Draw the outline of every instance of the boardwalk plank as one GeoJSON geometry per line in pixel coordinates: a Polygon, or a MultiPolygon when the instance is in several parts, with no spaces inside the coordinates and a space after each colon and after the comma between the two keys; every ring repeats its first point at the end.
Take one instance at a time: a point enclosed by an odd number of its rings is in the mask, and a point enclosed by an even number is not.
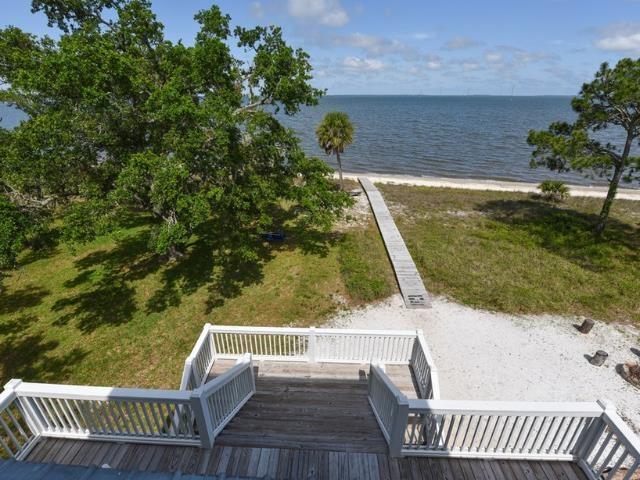
{"type": "Polygon", "coordinates": [[[359,180],[368,198],[381,235],[396,275],[399,287],[407,308],[429,308],[428,296],[422,280],[413,260],[391,215],[380,192],[368,178],[361,177],[359,180]]]}

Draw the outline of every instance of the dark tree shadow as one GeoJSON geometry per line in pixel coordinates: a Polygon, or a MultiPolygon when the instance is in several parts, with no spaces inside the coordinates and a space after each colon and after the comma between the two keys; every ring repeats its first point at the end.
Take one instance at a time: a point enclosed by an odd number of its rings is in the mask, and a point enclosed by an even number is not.
{"type": "Polygon", "coordinates": [[[79,272],[77,276],[63,285],[68,288],[72,288],[91,283],[93,276],[98,277],[90,289],[56,301],[52,307],[53,311],[64,311],[53,324],[60,327],[76,320],[79,329],[87,334],[102,325],[118,325],[130,321],[136,312],[135,290],[130,281],[142,278],[159,268],[159,263],[147,252],[148,232],[140,232],[135,235],[120,240],[114,249],[96,251],[76,261],[75,265],[79,272]]]}
{"type": "Polygon", "coordinates": [[[58,245],[61,234],[59,228],[47,228],[37,233],[29,242],[29,250],[19,258],[19,266],[24,266],[36,261],[52,257],[58,252],[58,245]]]}
{"type": "Polygon", "coordinates": [[[21,310],[39,305],[42,301],[50,292],[43,288],[31,285],[13,292],[0,292],[0,315],[15,313],[21,310]]]}
{"type": "Polygon", "coordinates": [[[610,260],[614,257],[624,256],[624,261],[634,263],[640,262],[640,230],[615,218],[609,219],[605,233],[601,239],[597,239],[592,232],[597,221],[598,215],[583,212],[559,205],[531,199],[524,200],[496,200],[483,203],[476,209],[487,215],[487,217],[519,230],[531,237],[541,246],[551,252],[592,271],[605,271],[611,268],[610,260]]]}
{"type": "Polygon", "coordinates": [[[339,238],[335,234],[321,232],[293,222],[298,215],[294,209],[279,209],[273,213],[278,227],[286,230],[287,238],[283,243],[269,243],[264,241],[255,229],[238,231],[237,227],[231,228],[218,221],[212,220],[202,225],[196,233],[194,241],[187,247],[185,255],[173,263],[166,263],[165,259],[148,252],[149,232],[145,230],[119,240],[114,249],[96,251],[79,259],[74,263],[79,273],[63,285],[69,289],[90,285],[86,290],[55,302],[52,308],[61,314],[53,324],[60,327],[75,321],[81,331],[88,333],[103,325],[118,325],[130,321],[137,312],[135,282],[159,271],[162,285],[147,301],[145,307],[145,313],[158,313],[181,304],[183,297],[192,294],[202,287],[206,287],[208,296],[205,307],[207,313],[220,306],[228,299],[239,296],[245,287],[262,282],[264,265],[271,260],[276,252],[297,249],[306,254],[326,256],[330,248],[339,238]]]}
{"type": "Polygon", "coordinates": [[[45,340],[41,333],[22,335],[16,332],[5,337],[0,345],[0,364],[3,374],[3,384],[12,378],[20,378],[26,381],[48,382],[53,381],[59,382],[64,380],[74,365],[83,360],[87,353],[81,349],[76,348],[60,356],[56,356],[51,353],[59,346],[58,341],[45,340]]]}
{"type": "Polygon", "coordinates": [[[166,267],[162,272],[163,286],[147,301],[146,312],[160,312],[169,307],[180,306],[183,296],[192,294],[204,285],[207,289],[206,314],[221,306],[229,299],[239,296],[245,287],[262,282],[264,278],[263,269],[265,264],[271,260],[277,252],[297,249],[306,254],[326,256],[332,243],[336,241],[335,235],[304,227],[293,222],[298,213],[292,209],[280,209],[272,212],[277,228],[285,231],[286,237],[283,242],[270,243],[265,241],[255,229],[240,231],[213,220],[202,225],[197,232],[197,240],[190,245],[185,256],[174,264],[166,267]]]}

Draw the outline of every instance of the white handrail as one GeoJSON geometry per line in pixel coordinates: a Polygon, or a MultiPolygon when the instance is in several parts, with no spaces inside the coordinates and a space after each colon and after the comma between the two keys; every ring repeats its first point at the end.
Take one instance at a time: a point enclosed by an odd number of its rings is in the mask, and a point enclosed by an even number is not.
{"type": "Polygon", "coordinates": [[[393,331],[303,328],[282,328],[235,326],[212,326],[210,329],[217,358],[238,358],[249,351],[254,358],[260,360],[350,363],[368,363],[374,361],[379,361],[390,364],[409,364],[416,339],[416,331],[393,331]]]}
{"type": "MultiPolygon", "coordinates": [[[[262,333],[304,334],[309,334],[310,328],[272,327],[245,326],[214,325],[209,329],[213,331],[234,333],[237,332],[262,333]]],[[[413,330],[377,330],[355,329],[315,328],[316,333],[325,334],[340,333],[345,334],[368,335],[391,336],[415,336],[416,332],[413,330]]]]}
{"type": "Polygon", "coordinates": [[[180,390],[192,390],[198,387],[204,383],[210,370],[215,360],[215,350],[210,333],[211,324],[207,323],[204,326],[191,352],[185,361],[180,387],[180,390]]]}
{"type": "Polygon", "coordinates": [[[194,428],[194,416],[191,396],[189,392],[179,391],[48,384],[15,381],[13,391],[18,399],[27,419],[37,429],[38,435],[49,437],[113,440],[125,440],[129,442],[158,443],[201,445],[198,433],[194,428]]]}
{"type": "Polygon", "coordinates": [[[210,448],[215,438],[256,391],[251,354],[245,354],[234,367],[218,377],[206,383],[192,393],[192,397],[200,399],[201,412],[196,412],[196,416],[202,415],[206,427],[207,435],[203,437],[203,446],[210,448]]]}
{"type": "Polygon", "coordinates": [[[413,372],[417,382],[420,397],[424,399],[440,399],[439,379],[436,367],[426,342],[424,338],[422,330],[416,330],[416,340],[414,344],[410,362],[413,372]]]}
{"type": "Polygon", "coordinates": [[[5,457],[14,457],[20,459],[26,456],[33,447],[39,433],[33,423],[29,421],[27,416],[23,410],[14,389],[21,382],[13,380],[5,385],[5,390],[0,395],[0,458],[5,457]]]}
{"type": "Polygon", "coordinates": [[[431,414],[435,415],[439,414],[490,415],[521,415],[535,416],[544,415],[551,416],[578,415],[586,417],[599,417],[602,413],[602,408],[595,402],[529,402],[507,401],[477,401],[455,400],[437,400],[409,399],[410,410],[418,413],[431,414]]]}
{"type": "Polygon", "coordinates": [[[634,478],[635,474],[640,472],[640,440],[618,415],[613,404],[603,401],[598,404],[604,409],[600,421],[593,426],[590,435],[586,438],[578,452],[578,464],[591,480],[599,479],[606,472],[606,478],[623,478],[627,480],[634,478]],[[624,477],[616,477],[616,475],[624,473],[624,477]]]}
{"type": "Polygon", "coordinates": [[[404,427],[408,413],[408,402],[406,397],[395,385],[386,374],[382,365],[371,364],[368,385],[368,399],[381,430],[389,446],[390,455],[397,456],[400,454],[402,439],[404,432],[404,427]]]}

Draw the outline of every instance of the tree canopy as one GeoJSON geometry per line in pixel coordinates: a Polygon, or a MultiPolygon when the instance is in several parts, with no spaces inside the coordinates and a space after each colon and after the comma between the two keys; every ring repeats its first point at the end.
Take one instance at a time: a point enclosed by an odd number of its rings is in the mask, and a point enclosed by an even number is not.
{"type": "Polygon", "coordinates": [[[64,236],[75,241],[87,240],[117,222],[123,209],[138,209],[158,218],[149,248],[159,253],[179,257],[193,231],[213,216],[239,237],[238,250],[246,246],[241,239],[258,228],[267,228],[275,222],[274,210],[284,199],[298,203],[299,221],[327,228],[349,200],[331,184],[331,169],[318,159],[306,157],[292,131],[281,125],[275,112],[293,115],[304,105],[315,105],[323,92],[311,86],[311,67],[307,53],[286,44],[279,27],[231,28],[231,20],[216,5],[195,15],[199,30],[191,45],[167,40],[148,0],[33,0],[32,11],[46,13],[50,26],[59,29],[59,38],[39,37],[10,26],[0,31],[0,82],[9,87],[0,91],[0,100],[27,112],[29,118],[10,131],[0,131],[0,202],[19,214],[62,215],[64,236]],[[230,47],[234,42],[245,53],[236,59],[230,47]]]}
{"type": "Polygon", "coordinates": [[[634,60],[626,58],[621,60],[612,69],[607,63],[603,63],[592,81],[583,85],[578,96],[572,99],[572,107],[577,116],[575,123],[561,122],[552,123],[546,131],[530,131],[528,138],[529,144],[535,147],[532,156],[532,166],[540,165],[559,172],[574,170],[607,178],[609,182],[609,189],[600,214],[595,230],[598,235],[604,230],[611,206],[621,180],[628,182],[640,180],[640,157],[633,155],[632,145],[640,139],[640,59],[634,60]],[[618,144],[613,140],[604,140],[606,131],[619,135],[622,141],[618,144]]]}

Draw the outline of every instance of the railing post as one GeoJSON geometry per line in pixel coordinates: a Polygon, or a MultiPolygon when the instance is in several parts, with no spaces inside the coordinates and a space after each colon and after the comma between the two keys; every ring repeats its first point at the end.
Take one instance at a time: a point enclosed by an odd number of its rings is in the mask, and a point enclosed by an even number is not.
{"type": "Polygon", "coordinates": [[[42,430],[39,417],[33,410],[28,399],[24,399],[24,400],[17,395],[16,390],[23,381],[20,379],[12,379],[3,386],[6,391],[12,391],[16,396],[16,400],[24,416],[30,430],[35,436],[39,436],[42,430]]]}
{"type": "Polygon", "coordinates": [[[190,403],[192,409],[195,417],[202,448],[212,449],[214,441],[213,432],[214,432],[213,423],[206,404],[206,398],[202,397],[203,388],[197,388],[191,392],[190,403]]]}
{"type": "Polygon", "coordinates": [[[393,420],[392,430],[390,434],[389,443],[389,452],[390,456],[395,457],[401,456],[402,449],[406,430],[408,422],[409,404],[407,397],[404,395],[399,395],[396,397],[397,403],[397,408],[393,420]]]}
{"type": "Polygon", "coordinates": [[[597,444],[603,433],[606,427],[604,419],[605,412],[610,408],[616,409],[607,401],[598,400],[597,403],[603,410],[600,417],[595,418],[591,426],[583,432],[582,438],[576,442],[575,450],[575,454],[579,461],[582,460],[586,463],[589,456],[597,444]]]}
{"type": "Polygon", "coordinates": [[[307,352],[308,362],[313,363],[317,363],[316,356],[316,331],[315,327],[309,327],[309,340],[307,352]]]}

